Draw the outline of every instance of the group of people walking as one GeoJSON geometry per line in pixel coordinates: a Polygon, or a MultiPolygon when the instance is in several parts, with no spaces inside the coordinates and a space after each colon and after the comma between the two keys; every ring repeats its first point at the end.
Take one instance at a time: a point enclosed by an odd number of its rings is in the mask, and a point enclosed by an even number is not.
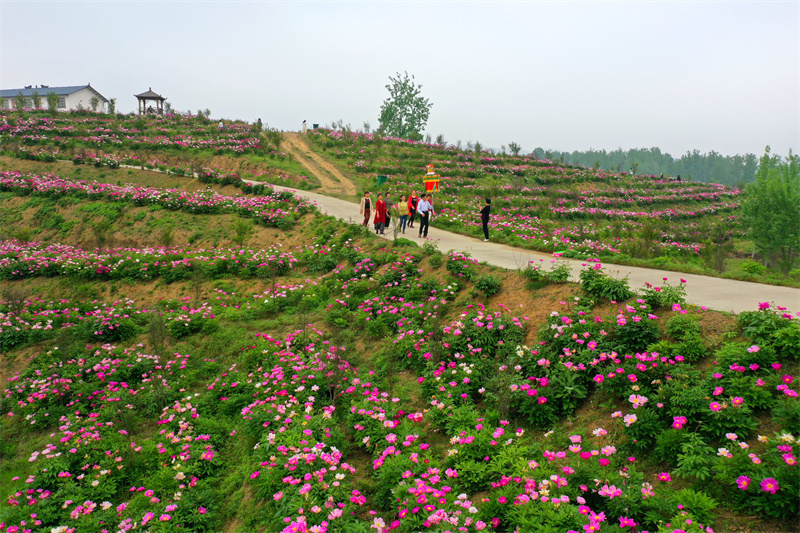
{"type": "Polygon", "coordinates": [[[393,203],[388,192],[385,197],[380,193],[374,205],[369,192],[365,192],[360,205],[360,212],[364,217],[362,225],[367,227],[374,211],[373,223],[376,234],[384,234],[393,216],[397,217],[397,228],[404,235],[407,228],[413,228],[418,214],[419,216],[419,237],[427,237],[430,219],[434,212],[431,194],[425,194],[419,198],[415,190],[407,198],[401,197],[400,201],[393,203]]]}
{"type": "MultiPolygon", "coordinates": [[[[406,200],[403,196],[397,203],[392,203],[388,192],[385,198],[382,194],[378,195],[377,201],[373,204],[368,190],[361,199],[360,208],[360,214],[364,216],[362,226],[369,226],[371,216],[374,210],[373,226],[376,234],[384,234],[391,221],[392,215],[398,218],[397,227],[403,235],[407,227],[413,229],[417,215],[419,215],[419,237],[427,238],[430,220],[435,213],[431,194],[427,193],[419,197],[413,190],[406,200]]],[[[485,242],[489,240],[488,224],[490,215],[491,199],[485,198],[486,202],[480,212],[485,242]]]]}

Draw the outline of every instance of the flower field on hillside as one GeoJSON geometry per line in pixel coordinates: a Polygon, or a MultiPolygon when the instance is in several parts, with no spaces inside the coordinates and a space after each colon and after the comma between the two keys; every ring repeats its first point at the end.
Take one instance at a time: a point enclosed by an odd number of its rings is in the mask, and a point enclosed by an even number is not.
{"type": "Polygon", "coordinates": [[[743,232],[739,225],[739,191],[715,184],[678,182],[653,176],[634,176],[559,164],[529,156],[467,152],[454,147],[395,139],[376,140],[373,134],[317,129],[309,132],[309,139],[332,156],[342,160],[357,172],[388,175],[391,179],[378,192],[390,194],[394,201],[414,190],[424,191],[422,180],[427,164],[433,164],[441,179],[439,192],[434,194],[437,215],[432,222],[432,226],[479,235],[480,219],[477,214],[485,197],[492,197],[491,233],[493,239],[546,251],[563,251],[574,257],[615,256],[625,254],[635,257],[660,256],[696,258],[709,242],[717,245],[742,236],[743,232]]]}
{"type": "Polygon", "coordinates": [[[306,177],[302,168],[268,136],[246,123],[239,121],[227,121],[224,129],[200,116],[165,115],[161,116],[104,115],[85,113],[64,113],[56,116],[40,113],[32,113],[16,119],[12,116],[8,125],[0,126],[0,141],[4,154],[33,161],[52,162],[58,160],[71,160],[76,164],[91,164],[99,167],[118,168],[122,165],[134,166],[187,176],[205,171],[220,174],[237,174],[233,181],[222,179],[219,183],[232,185],[241,180],[236,172],[222,171],[216,168],[203,168],[212,157],[227,157],[234,162],[244,160],[246,178],[306,189],[315,186],[306,177]]]}
{"type": "Polygon", "coordinates": [[[234,213],[254,220],[268,227],[292,227],[297,217],[313,209],[313,203],[289,193],[275,192],[261,197],[225,196],[212,191],[189,193],[180,189],[163,189],[138,186],[134,184],[118,185],[87,181],[76,182],[53,175],[24,175],[17,172],[0,172],[0,191],[9,191],[23,196],[32,195],[47,197],[74,196],[81,198],[125,201],[137,205],[158,205],[171,210],[179,210],[191,213],[234,213]]]}
{"type": "MultiPolygon", "coordinates": [[[[255,295],[220,292],[197,308],[181,302],[147,310],[130,301],[108,304],[28,300],[2,314],[1,346],[8,352],[22,331],[42,347],[4,387],[2,417],[4,434],[20,434],[27,446],[4,439],[3,457],[18,457],[4,479],[3,531],[176,531],[219,531],[244,504],[243,530],[289,531],[712,531],[719,504],[789,520],[797,518],[798,397],[794,387],[800,332],[797,319],[767,304],[739,318],[740,335],[713,348],[703,339],[702,312],[677,301],[652,308],[645,292],[606,316],[594,313],[591,299],[579,297],[558,307],[527,347],[528,318],[473,302],[468,290],[479,279],[478,265],[461,253],[445,257],[445,279],[422,273],[424,253],[369,252],[352,241],[353,228],[324,244],[293,251],[127,249],[89,252],[67,246],[3,243],[2,277],[67,276],[85,279],[140,279],[144,268],[161,277],[191,264],[211,275],[257,275],[268,264],[280,277],[270,289],[255,295]],[[301,313],[318,321],[290,333],[225,334],[235,325],[301,313]],[[388,338],[368,359],[333,341],[328,329],[345,325],[370,343],[388,338]],[[615,405],[594,422],[571,427],[559,425],[592,395],[615,405]],[[169,350],[135,340],[162,323],[164,335],[184,342],[169,350]],[[224,335],[230,345],[218,355],[189,340],[224,335]],[[761,424],[772,415],[771,431],[763,434],[761,424]],[[417,389],[416,399],[400,392],[417,389]],[[400,388],[398,373],[410,384],[400,388]]],[[[602,274],[602,265],[589,264],[586,269],[602,274]]]]}
{"type": "Polygon", "coordinates": [[[677,276],[633,288],[607,271],[604,258],[657,255],[689,261],[738,236],[738,191],[709,185],[612,174],[540,160],[323,130],[309,133],[317,149],[352,166],[354,172],[392,174],[387,190],[396,197],[420,183],[425,164],[433,162],[443,178],[434,225],[476,233],[478,197],[493,197],[493,237],[585,259],[578,281],[558,258],[506,272],[481,263],[462,250],[439,251],[433,241],[379,240],[367,229],[322,215],[311,202],[266,186],[250,191],[236,172],[167,161],[175,151],[261,158],[265,149],[249,126],[235,122],[223,131],[198,119],[19,114],[0,134],[4,149],[17,156],[0,174],[0,208],[6,208],[0,234],[0,533],[164,532],[397,533],[589,533],[726,533],[744,525],[773,533],[789,533],[800,518],[800,398],[800,315],[768,301],[736,317],[686,304],[686,281],[677,276]],[[13,169],[29,153],[39,158],[28,169],[69,153],[82,172],[135,173],[116,169],[130,163],[216,184],[241,186],[243,195],[87,180],[13,169]],[[102,244],[102,229],[126,239],[102,244]],[[173,223],[181,228],[181,239],[168,239],[173,223]]]}

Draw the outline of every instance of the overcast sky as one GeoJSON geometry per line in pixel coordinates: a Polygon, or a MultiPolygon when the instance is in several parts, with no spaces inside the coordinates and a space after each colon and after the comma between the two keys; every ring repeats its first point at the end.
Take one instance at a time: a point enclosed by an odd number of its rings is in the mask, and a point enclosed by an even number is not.
{"type": "Polygon", "coordinates": [[[526,153],[535,148],[570,150],[659,147],[677,157],[690,150],[762,154],[767,143],[779,155],[800,148],[800,2],[691,2],[266,2],[110,1],[100,2],[0,0],[0,88],[12,89],[30,85],[80,85],[88,82],[107,98],[116,98],[119,111],[130,112],[138,108],[134,94],[151,89],[166,97],[176,111],[210,109],[212,117],[261,121],[284,130],[299,130],[301,122],[327,124],[340,119],[359,130],[366,121],[376,128],[390,75],[405,71],[414,76],[433,105],[425,133],[444,136],[448,143],[473,141],[495,149],[514,140],[526,153]]]}

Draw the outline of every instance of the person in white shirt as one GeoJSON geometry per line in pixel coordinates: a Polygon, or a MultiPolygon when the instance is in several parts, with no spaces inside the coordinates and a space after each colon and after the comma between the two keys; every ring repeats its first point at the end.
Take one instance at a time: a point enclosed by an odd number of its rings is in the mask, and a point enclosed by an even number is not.
{"type": "Polygon", "coordinates": [[[435,214],[431,200],[431,195],[427,194],[417,203],[417,212],[420,216],[419,237],[427,237],[430,219],[435,214]]]}

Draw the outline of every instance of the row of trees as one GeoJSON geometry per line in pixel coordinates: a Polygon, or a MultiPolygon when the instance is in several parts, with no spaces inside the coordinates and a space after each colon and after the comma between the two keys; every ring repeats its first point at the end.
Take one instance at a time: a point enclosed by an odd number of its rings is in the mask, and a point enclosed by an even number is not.
{"type": "Polygon", "coordinates": [[[574,164],[606,170],[621,171],[633,171],[640,174],[665,175],[674,177],[680,175],[684,178],[695,181],[719,183],[740,188],[755,180],[758,158],[755,154],[724,156],[712,150],[707,153],[701,153],[697,150],[688,151],[678,159],[656,147],[625,150],[620,148],[612,151],[596,150],[565,152],[554,150],[545,150],[539,147],[532,152],[534,156],[570,164],[574,164]]]}
{"type": "Polygon", "coordinates": [[[754,250],[767,267],[774,267],[785,273],[796,267],[800,258],[800,157],[791,153],[785,159],[772,154],[768,145],[765,153],[760,159],[755,181],[747,187],[744,205],[744,217],[754,244],[754,250]]]}

